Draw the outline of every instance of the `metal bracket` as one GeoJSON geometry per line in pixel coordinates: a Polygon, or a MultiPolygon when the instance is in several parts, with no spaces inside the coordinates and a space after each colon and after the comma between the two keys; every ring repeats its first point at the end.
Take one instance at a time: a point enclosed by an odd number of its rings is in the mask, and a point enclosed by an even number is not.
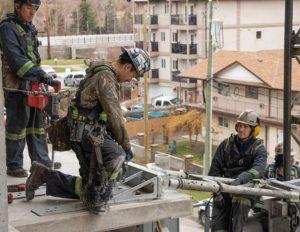
{"type": "MultiPolygon", "coordinates": [[[[156,172],[139,165],[129,162],[127,169],[127,174],[123,182],[118,182],[113,190],[113,196],[109,203],[110,204],[116,204],[135,201],[141,201],[160,198],[162,191],[162,185],[161,176],[156,172]]],[[[77,211],[84,210],[85,206],[80,202],[64,204],[59,203],[54,206],[39,208],[30,211],[39,216],[43,216],[56,214],[77,211]]],[[[37,190],[35,195],[36,197],[39,190],[37,190]]],[[[45,195],[45,188],[44,190],[43,190],[45,195]]]]}

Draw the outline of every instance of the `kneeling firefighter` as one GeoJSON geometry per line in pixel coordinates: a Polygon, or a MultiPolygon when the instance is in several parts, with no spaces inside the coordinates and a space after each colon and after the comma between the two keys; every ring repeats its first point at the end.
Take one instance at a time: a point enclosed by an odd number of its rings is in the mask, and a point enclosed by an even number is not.
{"type": "MultiPolygon", "coordinates": [[[[214,156],[208,175],[213,176],[226,177],[236,179],[230,184],[236,186],[245,184],[255,178],[261,178],[266,167],[267,153],[262,141],[255,137],[259,134],[260,126],[260,120],[257,114],[251,110],[246,110],[241,113],[237,120],[235,127],[237,134],[233,134],[219,145],[214,156]]],[[[218,231],[241,232],[247,220],[249,211],[255,204],[258,199],[256,197],[245,195],[234,195],[220,192],[214,195],[213,203],[212,222],[212,231],[218,231]]]]}
{"type": "Polygon", "coordinates": [[[98,213],[106,211],[107,207],[107,203],[111,196],[113,186],[125,160],[130,161],[133,156],[130,143],[129,138],[124,125],[121,109],[118,99],[119,94],[120,82],[130,81],[134,78],[138,79],[146,72],[150,70],[150,59],[148,53],[141,49],[136,48],[126,49],[122,48],[122,52],[117,61],[111,63],[105,62],[97,63],[87,69],[87,74],[84,80],[80,84],[74,100],[72,100],[67,117],[62,119],[53,127],[48,130],[50,139],[56,150],[65,150],[70,148],[76,153],[80,166],[80,177],[70,176],[57,171],[50,170],[43,165],[36,162],[32,164],[30,171],[31,174],[26,183],[26,198],[31,201],[34,197],[34,193],[37,188],[44,183],[46,183],[47,189],[46,195],[66,198],[81,199],[90,211],[94,213],[98,213]]]}

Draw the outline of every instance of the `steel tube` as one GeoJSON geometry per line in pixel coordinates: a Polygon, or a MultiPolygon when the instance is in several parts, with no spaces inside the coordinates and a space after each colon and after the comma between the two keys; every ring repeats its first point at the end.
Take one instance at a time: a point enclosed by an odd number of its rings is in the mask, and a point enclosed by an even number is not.
{"type": "Polygon", "coordinates": [[[295,202],[299,202],[299,193],[294,191],[293,192],[284,190],[271,190],[258,188],[254,188],[241,186],[231,186],[226,184],[214,182],[200,181],[195,180],[179,179],[169,179],[169,188],[176,188],[189,190],[193,190],[211,192],[215,193],[219,192],[223,192],[241,195],[269,196],[284,199],[289,199],[295,202]]]}

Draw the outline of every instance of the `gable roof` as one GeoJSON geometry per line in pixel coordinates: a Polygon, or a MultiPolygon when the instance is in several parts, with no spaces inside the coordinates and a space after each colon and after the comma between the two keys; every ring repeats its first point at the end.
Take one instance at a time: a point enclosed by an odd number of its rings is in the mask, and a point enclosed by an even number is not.
{"type": "MultiPolygon", "coordinates": [[[[268,87],[275,89],[279,89],[283,90],[284,84],[284,57],[283,50],[266,50],[264,51],[251,52],[231,51],[220,51],[214,54],[213,59],[213,74],[217,76],[220,72],[231,66],[235,63],[238,63],[248,70],[265,83],[268,87]]],[[[205,59],[188,70],[181,72],[178,77],[192,78],[202,80],[206,79],[207,71],[207,59],[205,59]]],[[[294,58],[292,61],[292,91],[300,91],[300,65],[294,58]]]]}

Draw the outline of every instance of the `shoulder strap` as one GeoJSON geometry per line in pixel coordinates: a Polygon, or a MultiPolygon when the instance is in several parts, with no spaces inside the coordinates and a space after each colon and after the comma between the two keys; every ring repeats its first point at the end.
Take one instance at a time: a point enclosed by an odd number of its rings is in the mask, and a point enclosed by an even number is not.
{"type": "Polygon", "coordinates": [[[265,146],[263,144],[263,140],[262,140],[258,138],[256,138],[256,140],[253,144],[251,152],[252,155],[254,155],[254,154],[259,148],[265,146]]]}

